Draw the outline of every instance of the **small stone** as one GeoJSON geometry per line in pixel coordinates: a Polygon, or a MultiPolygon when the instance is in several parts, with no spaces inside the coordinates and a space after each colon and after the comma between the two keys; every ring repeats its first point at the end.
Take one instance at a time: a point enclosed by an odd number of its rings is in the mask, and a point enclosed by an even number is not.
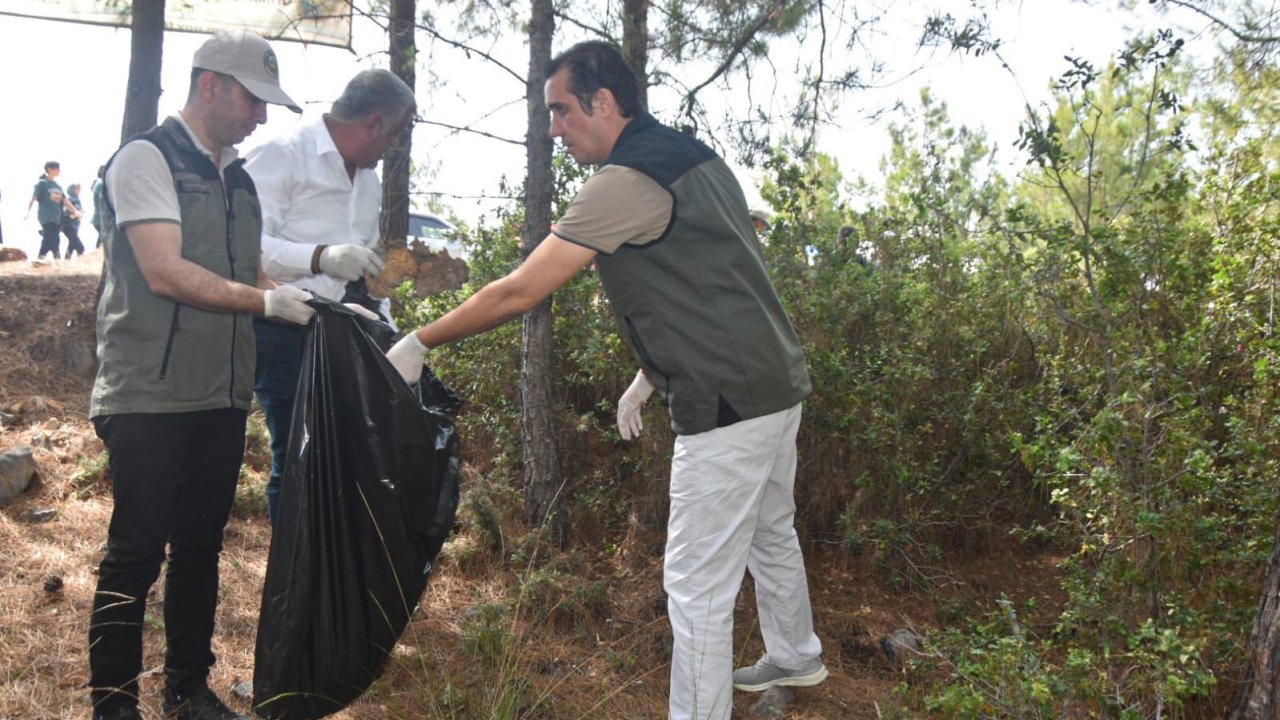
{"type": "Polygon", "coordinates": [[[251,700],[253,693],[252,681],[243,681],[236,677],[231,691],[234,696],[243,700],[251,700]]]}
{"type": "Polygon", "coordinates": [[[37,472],[37,467],[31,447],[21,445],[11,448],[0,455],[0,506],[24,493],[37,472]]]}
{"type": "Polygon", "coordinates": [[[784,686],[777,686],[764,691],[758,701],[752,706],[751,717],[763,720],[780,720],[785,717],[786,708],[793,698],[792,692],[784,686]]]}
{"type": "Polygon", "coordinates": [[[48,593],[56,593],[63,589],[64,583],[61,577],[56,575],[50,575],[45,580],[43,584],[43,589],[48,593]]]}
{"type": "Polygon", "coordinates": [[[24,511],[19,516],[22,521],[33,524],[43,523],[53,519],[57,514],[57,510],[50,508],[32,508],[24,511]]]}
{"type": "Polygon", "coordinates": [[[909,629],[898,629],[880,640],[881,648],[891,663],[903,663],[911,656],[919,653],[924,638],[909,629]]]}

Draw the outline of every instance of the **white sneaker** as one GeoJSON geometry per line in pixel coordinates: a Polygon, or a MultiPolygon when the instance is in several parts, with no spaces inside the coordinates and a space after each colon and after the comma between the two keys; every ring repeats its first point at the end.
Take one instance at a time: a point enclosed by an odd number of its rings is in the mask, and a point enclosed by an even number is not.
{"type": "Polygon", "coordinates": [[[820,659],[815,659],[811,665],[805,669],[795,670],[783,668],[772,663],[766,653],[754,666],[738,669],[733,672],[733,682],[736,689],[752,692],[760,692],[775,686],[805,687],[817,685],[827,678],[828,672],[820,659]]]}

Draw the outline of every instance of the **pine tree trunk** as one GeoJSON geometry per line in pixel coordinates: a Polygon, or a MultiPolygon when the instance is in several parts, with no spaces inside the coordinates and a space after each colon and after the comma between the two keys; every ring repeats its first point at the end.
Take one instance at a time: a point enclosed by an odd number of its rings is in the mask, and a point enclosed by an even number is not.
{"type": "Polygon", "coordinates": [[[1272,554],[1267,566],[1259,608],[1255,618],[1250,646],[1250,661],[1230,720],[1280,720],[1280,620],[1280,532],[1278,532],[1272,554]]]}
{"type": "MultiPolygon", "coordinates": [[[[394,145],[387,150],[382,159],[383,178],[379,245],[385,255],[386,249],[405,246],[408,233],[408,216],[410,209],[410,153],[414,123],[410,121],[394,145]]],[[[410,87],[416,89],[416,61],[415,28],[416,0],[390,0],[388,22],[390,69],[410,87]]]]}
{"type": "Polygon", "coordinates": [[[640,99],[642,108],[647,110],[647,50],[649,39],[647,16],[650,0],[623,0],[623,28],[622,53],[628,65],[638,80],[640,99]]]}
{"type": "MultiPolygon", "coordinates": [[[[521,362],[522,426],[525,512],[527,521],[534,526],[548,525],[558,543],[563,535],[564,480],[561,471],[555,437],[554,366],[553,320],[549,298],[525,315],[521,362]]],[[[527,168],[525,191],[524,253],[527,257],[549,232],[552,188],[552,141],[549,135],[550,119],[544,104],[544,89],[554,27],[552,0],[534,0],[529,28],[530,58],[527,89],[528,133],[526,138],[527,168]]]]}
{"type": "Polygon", "coordinates": [[[161,76],[164,30],[165,0],[134,0],[132,5],[131,44],[131,54],[121,138],[121,142],[155,126],[158,119],[158,104],[161,91],[161,76]]]}

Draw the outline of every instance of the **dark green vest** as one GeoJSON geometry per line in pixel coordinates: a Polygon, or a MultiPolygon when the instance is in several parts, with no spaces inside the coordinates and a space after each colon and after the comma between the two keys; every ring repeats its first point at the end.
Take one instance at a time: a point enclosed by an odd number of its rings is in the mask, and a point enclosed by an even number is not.
{"type": "MultiPolygon", "coordinates": [[[[91,399],[90,417],[124,413],[173,413],[232,407],[248,410],[251,404],[255,356],[252,315],[203,310],[153,294],[140,270],[130,242],[116,223],[113,202],[107,193],[101,212],[105,258],[103,287],[97,310],[98,355],[100,363],[91,399]]],[[[211,160],[196,148],[181,125],[172,118],[137,138],[154,144],[161,151],[171,172],[181,211],[183,258],[229,280],[256,286],[260,255],[261,211],[255,188],[240,159],[232,163],[221,176],[211,160]]]]}
{"type": "Polygon", "coordinates": [[[695,434],[791,408],[812,392],[800,345],[769,279],[741,187],[726,164],[709,147],[695,139],[658,123],[648,115],[639,115],[627,125],[604,164],[622,165],[642,172],[671,193],[674,203],[670,222],[662,237],[644,246],[624,245],[612,254],[597,256],[597,265],[619,327],[646,374],[668,403],[675,433],[695,434]]]}

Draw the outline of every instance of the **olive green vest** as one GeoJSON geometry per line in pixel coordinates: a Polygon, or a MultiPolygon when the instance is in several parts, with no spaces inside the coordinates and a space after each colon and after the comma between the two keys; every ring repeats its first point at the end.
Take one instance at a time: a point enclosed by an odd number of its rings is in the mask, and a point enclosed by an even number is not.
{"type": "Polygon", "coordinates": [[[723,160],[700,141],[660,124],[648,115],[637,116],[626,126],[605,163],[626,166],[642,172],[670,192],[673,198],[672,218],[663,236],[644,246],[626,244],[611,254],[597,256],[597,265],[618,325],[646,375],[667,401],[675,433],[695,434],[792,408],[812,391],[800,344],[768,276],[741,187],[723,160]]]}
{"type": "MultiPolygon", "coordinates": [[[[100,363],[92,393],[90,417],[128,413],[173,413],[233,407],[246,410],[251,406],[255,353],[252,315],[204,310],[156,295],[149,288],[125,233],[116,224],[113,201],[108,195],[101,211],[105,257],[102,292],[97,309],[98,356],[100,363]]],[[[238,159],[220,174],[212,161],[195,147],[185,129],[171,117],[160,126],[134,138],[153,143],[161,151],[172,174],[181,212],[182,257],[224,278],[255,286],[260,256],[261,210],[251,179],[238,159]]]]}

